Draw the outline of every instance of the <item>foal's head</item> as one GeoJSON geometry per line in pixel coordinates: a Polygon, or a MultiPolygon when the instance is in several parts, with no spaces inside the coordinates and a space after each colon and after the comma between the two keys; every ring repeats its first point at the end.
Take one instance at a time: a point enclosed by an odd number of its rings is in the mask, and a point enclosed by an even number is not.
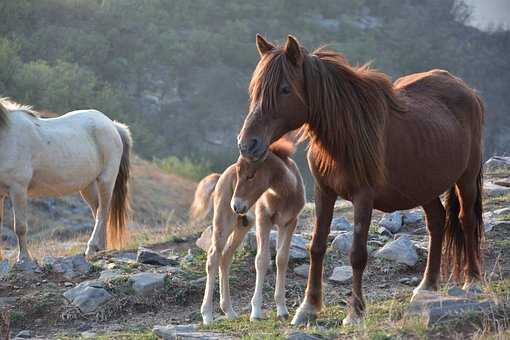
{"type": "Polygon", "coordinates": [[[266,157],[262,160],[255,162],[250,162],[242,156],[239,157],[236,166],[236,170],[237,180],[231,202],[231,208],[237,214],[242,215],[247,213],[264,192],[278,184],[278,181],[284,180],[281,168],[283,162],[295,152],[295,143],[285,139],[281,139],[271,145],[266,157]]]}
{"type": "Polygon", "coordinates": [[[304,50],[293,36],[289,36],[285,46],[276,46],[268,42],[261,36],[257,34],[256,43],[260,56],[260,60],[254,72],[250,85],[250,112],[246,118],[242,129],[238,137],[238,144],[241,155],[251,162],[263,159],[266,155],[269,145],[286,133],[300,127],[306,122],[308,110],[304,98],[304,75],[302,66],[305,55],[304,50]]]}

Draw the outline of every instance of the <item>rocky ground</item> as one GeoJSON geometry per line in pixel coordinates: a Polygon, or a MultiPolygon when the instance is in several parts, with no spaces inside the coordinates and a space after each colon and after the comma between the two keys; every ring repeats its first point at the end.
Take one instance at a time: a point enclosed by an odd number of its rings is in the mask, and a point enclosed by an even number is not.
{"type": "MultiPolygon", "coordinates": [[[[79,253],[82,249],[74,248],[38,257],[42,270],[32,273],[13,272],[5,266],[0,285],[0,298],[2,331],[19,337],[75,339],[80,338],[124,339],[189,338],[280,338],[303,339],[326,338],[461,338],[468,337],[509,338],[510,332],[510,161],[503,159],[492,159],[486,167],[485,182],[485,217],[486,239],[484,246],[484,285],[482,294],[471,296],[459,289],[454,281],[444,277],[440,294],[425,297],[416,303],[409,304],[412,290],[420,281],[426,261],[427,234],[421,209],[384,215],[375,211],[369,239],[369,263],[363,280],[368,304],[368,315],[360,326],[341,327],[346,301],[350,293],[350,282],[352,274],[346,254],[352,241],[352,205],[340,200],[336,206],[325,269],[324,308],[317,322],[306,328],[292,328],[289,321],[276,321],[272,297],[274,290],[274,263],[267,277],[264,296],[267,319],[252,323],[248,321],[249,305],[255,280],[254,257],[254,234],[250,232],[243,247],[236,255],[232,269],[231,285],[234,307],[242,316],[234,321],[222,320],[216,300],[218,321],[207,327],[201,326],[200,305],[205,283],[205,252],[194,244],[200,234],[197,227],[179,224],[175,232],[180,237],[160,236],[175,230],[164,227],[147,232],[142,238],[138,237],[130,250],[119,252],[106,252],[86,261],[79,253]]],[[[306,282],[308,255],[306,250],[313,218],[313,204],[307,204],[293,240],[288,277],[287,300],[292,315],[302,298],[306,282]]],[[[203,247],[208,239],[206,232],[198,244],[203,247]]]]}

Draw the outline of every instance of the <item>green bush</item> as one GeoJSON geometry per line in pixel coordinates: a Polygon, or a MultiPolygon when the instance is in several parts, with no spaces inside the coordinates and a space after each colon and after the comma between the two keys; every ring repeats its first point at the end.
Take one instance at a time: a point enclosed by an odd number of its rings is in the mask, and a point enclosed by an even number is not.
{"type": "Polygon", "coordinates": [[[194,160],[187,157],[181,158],[174,156],[170,156],[163,159],[154,159],[155,163],[163,170],[180,176],[198,181],[212,172],[211,167],[209,162],[198,160],[194,160]]]}

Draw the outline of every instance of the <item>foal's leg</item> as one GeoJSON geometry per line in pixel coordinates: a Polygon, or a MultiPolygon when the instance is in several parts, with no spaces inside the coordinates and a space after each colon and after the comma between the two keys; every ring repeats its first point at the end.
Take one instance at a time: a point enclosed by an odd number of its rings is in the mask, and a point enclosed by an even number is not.
{"type": "Polygon", "coordinates": [[[413,300],[422,290],[437,290],[440,273],[442,250],[442,245],[445,222],[445,210],[439,197],[422,206],[426,215],[426,222],[429,235],[429,239],[427,265],[425,271],[423,279],[418,287],[415,288],[413,294],[413,300]]]}
{"type": "MultiPolygon", "coordinates": [[[[235,222],[231,212],[225,209],[221,211],[215,207],[213,222],[213,231],[212,242],[208,251],[207,262],[206,266],[207,278],[203,301],[201,307],[201,312],[204,325],[210,324],[213,320],[213,300],[216,277],[218,272],[218,268],[220,263],[220,258],[223,251],[226,240],[232,229],[235,222]]],[[[222,207],[228,207],[228,205],[223,205],[222,207]]]]}
{"type": "Polygon", "coordinates": [[[10,195],[14,212],[14,227],[18,240],[18,254],[16,266],[21,269],[33,269],[38,266],[32,259],[29,253],[27,243],[27,232],[28,228],[27,217],[27,192],[25,187],[13,185],[10,190],[10,195]]]}
{"type": "Polygon", "coordinates": [[[229,276],[230,268],[235,252],[243,240],[250,227],[241,225],[238,222],[233,232],[228,239],[220,259],[220,307],[227,317],[229,319],[233,319],[237,318],[237,313],[233,310],[231,300],[229,282],[229,276]]]}
{"type": "Polygon", "coordinates": [[[316,184],[315,202],[316,204],[316,222],[313,233],[310,250],[311,256],[310,266],[307,286],[304,299],[297,311],[291,323],[294,325],[306,324],[309,320],[315,320],[321,308],[322,302],[322,287],[323,261],[324,255],[327,249],[327,239],[329,234],[334,205],[337,195],[332,191],[327,188],[323,188],[316,184]]]}
{"type": "Polygon", "coordinates": [[[481,279],[480,258],[476,255],[481,253],[480,246],[481,248],[480,241],[476,238],[478,225],[477,218],[475,211],[475,205],[478,193],[478,189],[476,179],[467,178],[463,177],[457,184],[460,204],[460,210],[459,217],[462,227],[465,240],[465,257],[464,278],[465,282],[463,289],[467,291],[480,292],[481,290],[479,283],[481,279]]]}
{"type": "Polygon", "coordinates": [[[97,181],[97,186],[99,201],[96,218],[96,222],[91,237],[88,242],[85,254],[88,256],[92,255],[97,252],[106,249],[107,243],[107,227],[110,205],[114,186],[116,177],[112,171],[104,171],[106,172],[100,175],[97,181]]]}
{"type": "Polygon", "coordinates": [[[364,314],[365,306],[362,290],[362,278],[364,270],[366,266],[368,254],[367,253],[367,246],[368,232],[371,220],[371,216],[373,207],[373,199],[371,193],[360,192],[353,197],[354,215],[353,242],[351,247],[350,256],[350,260],[353,271],[352,290],[352,294],[349,303],[349,310],[347,316],[343,321],[344,325],[354,324],[360,321],[364,314]]]}
{"type": "Polygon", "coordinates": [[[277,310],[277,317],[281,319],[288,319],[288,310],[286,306],[285,293],[285,288],[286,276],[288,265],[289,255],[289,251],[293,233],[296,227],[297,220],[293,219],[284,226],[278,226],[278,246],[276,258],[277,274],[275,292],[274,296],[277,310]]]}
{"type": "Polygon", "coordinates": [[[256,273],[256,282],[254,294],[251,301],[252,308],[250,318],[251,321],[263,319],[262,305],[263,301],[263,292],[264,280],[270,261],[270,233],[272,225],[269,217],[265,212],[257,211],[256,222],[257,253],[255,261],[256,273]]]}
{"type": "Polygon", "coordinates": [[[97,210],[99,205],[99,201],[96,181],[95,181],[89,185],[80,192],[80,193],[82,197],[90,207],[94,220],[95,219],[97,215],[97,210]]]}

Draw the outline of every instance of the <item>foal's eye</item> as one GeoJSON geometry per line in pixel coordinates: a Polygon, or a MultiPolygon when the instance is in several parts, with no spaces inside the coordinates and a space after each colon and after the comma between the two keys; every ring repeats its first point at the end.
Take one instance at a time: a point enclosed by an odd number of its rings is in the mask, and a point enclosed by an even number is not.
{"type": "Polygon", "coordinates": [[[290,87],[285,85],[286,86],[282,86],[281,91],[282,94],[285,95],[289,95],[291,92],[290,87]]]}
{"type": "Polygon", "coordinates": [[[253,180],[255,176],[254,172],[253,174],[247,175],[247,180],[253,180]]]}

